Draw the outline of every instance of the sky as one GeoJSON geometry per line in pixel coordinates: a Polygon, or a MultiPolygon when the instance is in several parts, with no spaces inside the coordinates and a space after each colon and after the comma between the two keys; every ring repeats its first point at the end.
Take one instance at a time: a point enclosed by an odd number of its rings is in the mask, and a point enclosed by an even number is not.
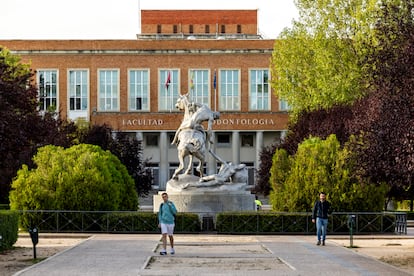
{"type": "Polygon", "coordinates": [[[0,31],[0,39],[136,39],[136,34],[140,33],[140,9],[183,9],[187,10],[196,9],[258,9],[258,28],[263,37],[269,39],[276,38],[285,27],[290,27],[293,19],[298,19],[298,12],[292,0],[211,0],[205,1],[191,0],[1,0],[0,31]]]}

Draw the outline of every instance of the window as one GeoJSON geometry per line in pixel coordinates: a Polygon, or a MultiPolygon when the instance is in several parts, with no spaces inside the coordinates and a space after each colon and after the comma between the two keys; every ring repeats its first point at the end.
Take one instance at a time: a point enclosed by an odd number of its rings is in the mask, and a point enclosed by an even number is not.
{"type": "Polygon", "coordinates": [[[88,70],[69,70],[69,108],[71,111],[82,110],[87,110],[88,106],[88,70]]]}
{"type": "Polygon", "coordinates": [[[193,32],[193,25],[189,25],[189,33],[192,34],[193,32]]]}
{"type": "Polygon", "coordinates": [[[159,35],[162,31],[161,25],[157,25],[157,32],[159,35]]]}
{"type": "Polygon", "coordinates": [[[253,135],[251,134],[241,134],[241,146],[244,147],[253,147],[253,135]]]}
{"type": "Polygon", "coordinates": [[[179,78],[179,72],[177,69],[171,70],[163,70],[165,69],[159,71],[159,107],[159,111],[171,111],[176,110],[175,105],[178,98],[179,84],[178,82],[179,78]]]}
{"type": "Polygon", "coordinates": [[[178,33],[178,29],[177,25],[173,25],[173,33],[178,33]]]}
{"type": "Polygon", "coordinates": [[[158,135],[156,134],[146,134],[145,137],[146,146],[151,147],[158,147],[158,135]]]}
{"type": "Polygon", "coordinates": [[[242,29],[241,25],[237,25],[237,33],[240,34],[242,33],[242,29]]]}
{"type": "Polygon", "coordinates": [[[224,33],[222,34],[226,33],[226,30],[225,25],[221,25],[221,33],[224,33]]]}
{"type": "Polygon", "coordinates": [[[205,25],[205,33],[208,33],[206,34],[210,33],[210,26],[209,25],[205,25]]]}
{"type": "Polygon", "coordinates": [[[191,99],[195,102],[198,103],[209,105],[209,71],[206,69],[194,69],[189,71],[190,87],[189,87],[191,99]]]}
{"type": "Polygon", "coordinates": [[[269,76],[269,69],[258,69],[256,70],[250,70],[249,78],[250,78],[249,85],[250,83],[249,108],[251,110],[270,110],[270,106],[269,101],[270,101],[269,76]]]}
{"type": "Polygon", "coordinates": [[[131,69],[129,72],[129,111],[149,111],[149,71],[145,69],[141,70],[135,69],[131,69]]]}
{"type": "Polygon", "coordinates": [[[239,75],[239,70],[220,70],[219,89],[219,104],[220,110],[240,110],[239,101],[240,100],[239,95],[240,84],[239,75]]]}
{"type": "Polygon", "coordinates": [[[279,110],[282,111],[286,111],[290,110],[290,107],[288,103],[287,102],[287,101],[280,99],[279,100],[279,110]]]}
{"type": "Polygon", "coordinates": [[[231,140],[230,134],[223,133],[219,133],[216,135],[217,139],[217,146],[222,147],[226,146],[230,146],[230,138],[231,140]]]}
{"type": "Polygon", "coordinates": [[[41,111],[56,111],[57,107],[57,70],[39,70],[38,78],[39,90],[39,101],[40,107],[39,107],[41,111]]]}
{"type": "Polygon", "coordinates": [[[99,70],[98,77],[98,93],[99,111],[118,111],[119,101],[119,70],[99,70]]]}

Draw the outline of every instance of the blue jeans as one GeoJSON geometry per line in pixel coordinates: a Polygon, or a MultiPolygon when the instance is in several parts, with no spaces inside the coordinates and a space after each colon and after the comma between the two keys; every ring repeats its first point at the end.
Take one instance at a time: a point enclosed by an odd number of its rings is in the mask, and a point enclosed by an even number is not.
{"type": "Polygon", "coordinates": [[[321,241],[321,235],[322,237],[322,241],[325,241],[327,229],[328,221],[328,219],[325,219],[317,217],[316,219],[316,223],[317,235],[318,241],[321,241]]]}

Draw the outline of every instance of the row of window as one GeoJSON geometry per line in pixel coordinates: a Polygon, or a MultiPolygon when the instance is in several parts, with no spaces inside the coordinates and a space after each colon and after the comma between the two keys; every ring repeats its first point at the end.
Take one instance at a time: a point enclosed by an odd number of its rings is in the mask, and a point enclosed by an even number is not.
{"type": "MultiPolygon", "coordinates": [[[[239,69],[221,69],[213,73],[208,69],[190,69],[189,74],[189,89],[192,101],[208,105],[216,110],[225,111],[240,111],[241,105],[241,73],[239,69]],[[210,105],[211,93],[214,93],[214,104],[210,105]]],[[[98,99],[97,110],[103,112],[114,112],[120,110],[120,69],[98,69],[98,87],[97,95],[98,99]]],[[[150,69],[128,69],[128,111],[149,111],[150,105],[150,69]]],[[[249,69],[249,111],[267,111],[271,109],[270,96],[269,69],[249,69]]],[[[175,104],[179,96],[180,80],[180,69],[159,69],[158,74],[158,111],[170,111],[175,110],[175,104]]],[[[89,69],[69,69],[68,74],[68,87],[69,107],[70,111],[87,110],[89,102],[89,69]]],[[[50,69],[39,69],[38,75],[40,110],[56,110],[59,92],[58,70],[50,69]]],[[[288,106],[284,101],[280,101],[279,110],[287,110],[288,106]]]]}
{"type": "MultiPolygon", "coordinates": [[[[215,133],[215,143],[217,147],[230,147],[231,145],[231,134],[227,133],[223,133],[217,132],[219,133],[215,133]]],[[[147,147],[159,147],[159,134],[155,133],[146,133],[144,139],[146,148],[147,147]]],[[[248,133],[244,134],[240,134],[240,146],[243,147],[253,147],[254,145],[254,134],[251,134],[248,133]]],[[[168,134],[169,142],[170,147],[176,147],[172,145],[172,144],[175,134],[173,133],[168,134]]]]}
{"type": "MultiPolygon", "coordinates": [[[[226,33],[226,25],[222,24],[221,26],[220,24],[220,33],[222,33],[222,34],[226,33]]],[[[204,27],[204,32],[207,34],[211,33],[210,32],[210,25],[206,24],[204,27]]],[[[189,26],[188,24],[188,33],[190,33],[190,34],[194,33],[194,26],[190,24],[189,26]]],[[[160,25],[157,25],[157,33],[159,34],[163,33],[162,30],[162,25],[158,24],[160,25]]],[[[237,33],[240,34],[242,33],[242,25],[238,24],[236,28],[237,28],[237,33]]],[[[179,32],[178,27],[178,25],[173,25],[173,33],[175,33],[175,34],[179,32]]],[[[184,30],[180,30],[180,32],[184,32],[184,30]]],[[[218,33],[218,30],[217,31],[218,33]]]]}

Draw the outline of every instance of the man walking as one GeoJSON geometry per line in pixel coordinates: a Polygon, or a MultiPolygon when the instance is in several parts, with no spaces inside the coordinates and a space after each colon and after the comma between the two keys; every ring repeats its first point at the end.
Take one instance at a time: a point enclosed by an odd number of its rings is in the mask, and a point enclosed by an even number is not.
{"type": "Polygon", "coordinates": [[[160,204],[158,215],[159,224],[158,227],[161,228],[163,248],[160,252],[160,255],[166,255],[167,253],[166,249],[167,243],[167,234],[169,237],[171,249],[170,253],[175,255],[173,234],[175,223],[175,217],[177,210],[173,202],[168,200],[168,194],[164,192],[162,195],[163,203],[160,204]]]}
{"type": "Polygon", "coordinates": [[[326,200],[326,195],[324,192],[320,192],[319,198],[320,199],[315,202],[313,209],[312,216],[312,222],[315,223],[316,221],[317,241],[317,245],[321,245],[321,241],[322,241],[322,245],[325,246],[325,242],[328,222],[328,215],[330,207],[330,203],[326,200]]]}

